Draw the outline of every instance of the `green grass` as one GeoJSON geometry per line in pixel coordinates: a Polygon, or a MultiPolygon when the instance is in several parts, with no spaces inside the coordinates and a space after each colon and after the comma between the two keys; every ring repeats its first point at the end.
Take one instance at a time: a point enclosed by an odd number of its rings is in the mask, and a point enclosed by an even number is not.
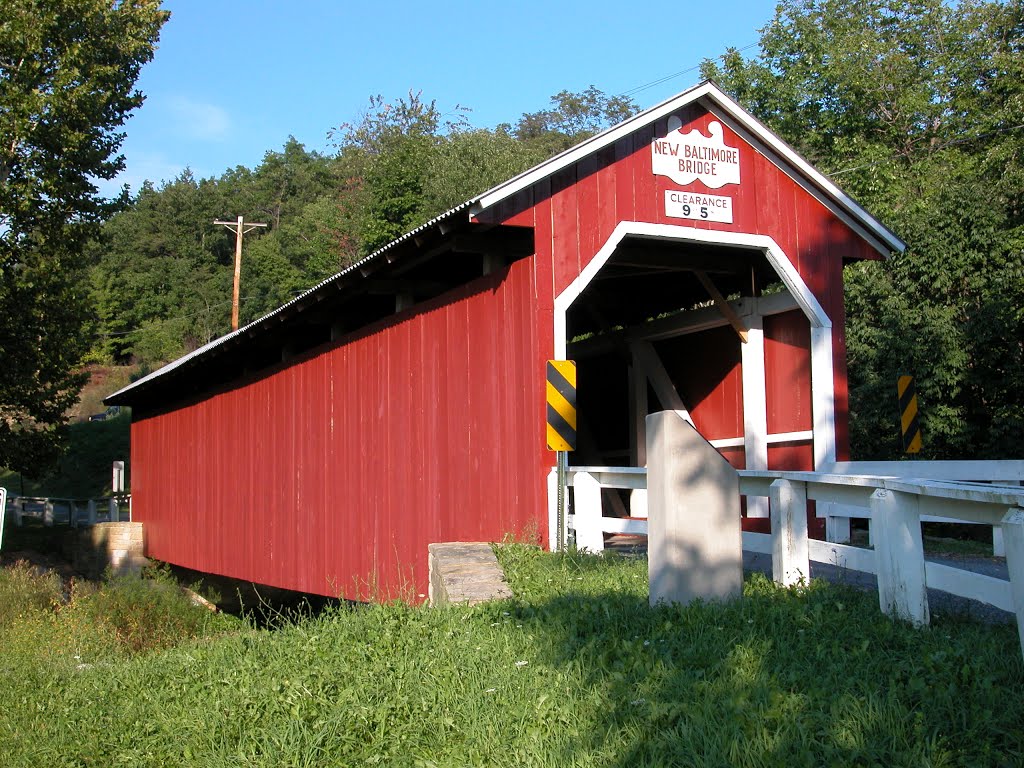
{"type": "MultiPolygon", "coordinates": [[[[876,596],[818,582],[802,589],[779,589],[759,575],[748,578],[742,601],[648,609],[645,561],[611,556],[549,555],[523,544],[498,549],[517,598],[503,603],[435,610],[398,604],[338,609],[270,631],[236,628],[224,636],[195,639],[156,652],[81,646],[70,663],[67,650],[54,651],[57,663],[7,653],[1,654],[0,754],[5,765],[260,766],[378,765],[813,766],[998,766],[1024,763],[1024,670],[1015,628],[944,618],[929,629],[915,630],[879,615],[876,596]]],[[[4,621],[0,648],[25,643],[4,621]]]]}
{"type": "Polygon", "coordinates": [[[924,550],[926,554],[942,555],[958,557],[987,558],[993,558],[993,547],[991,542],[985,542],[972,539],[951,538],[925,535],[923,539],[924,550]]]}
{"type": "MultiPolygon", "coordinates": [[[[990,539],[971,538],[977,536],[982,526],[966,524],[944,524],[924,523],[922,540],[923,548],[926,555],[993,559],[993,547],[990,539]]],[[[867,530],[855,529],[852,533],[851,542],[854,546],[869,548],[867,530]]],[[[984,525],[984,534],[988,536],[991,528],[984,525]]]]}
{"type": "Polygon", "coordinates": [[[165,569],[148,569],[144,578],[134,577],[111,578],[99,583],[80,580],[65,585],[57,575],[23,562],[0,569],[0,680],[21,670],[39,674],[77,669],[84,663],[118,664],[135,656],[174,647],[187,640],[209,637],[244,628],[246,624],[230,616],[210,613],[191,604],[165,569]]]}

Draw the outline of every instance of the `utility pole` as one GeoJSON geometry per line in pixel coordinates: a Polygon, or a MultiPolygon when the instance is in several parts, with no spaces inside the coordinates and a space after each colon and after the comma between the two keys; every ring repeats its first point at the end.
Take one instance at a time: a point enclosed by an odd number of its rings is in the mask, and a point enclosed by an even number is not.
{"type": "Polygon", "coordinates": [[[266,223],[244,223],[244,217],[239,215],[236,222],[215,220],[213,224],[220,224],[234,231],[236,235],[236,240],[234,264],[234,272],[232,302],[232,332],[239,328],[239,290],[243,235],[254,229],[268,227],[266,223]]]}

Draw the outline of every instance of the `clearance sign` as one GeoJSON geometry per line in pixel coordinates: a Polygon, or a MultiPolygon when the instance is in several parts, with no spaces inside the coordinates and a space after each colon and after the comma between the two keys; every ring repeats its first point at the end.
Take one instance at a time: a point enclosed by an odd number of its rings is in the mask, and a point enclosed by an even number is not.
{"type": "MultiPolygon", "coordinates": [[[[681,186],[689,185],[699,180],[708,188],[715,189],[728,185],[740,183],[739,149],[725,145],[722,125],[715,120],[708,124],[708,137],[695,128],[683,134],[681,120],[674,116],[669,118],[667,135],[651,142],[653,174],[665,176],[681,186]]],[[[733,223],[732,197],[668,189],[665,194],[665,210],[668,217],[733,223]]]]}

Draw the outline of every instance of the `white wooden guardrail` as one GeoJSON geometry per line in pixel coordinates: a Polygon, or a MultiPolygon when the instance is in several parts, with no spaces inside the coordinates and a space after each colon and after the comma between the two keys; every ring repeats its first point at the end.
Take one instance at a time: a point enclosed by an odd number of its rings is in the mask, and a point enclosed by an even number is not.
{"type": "MultiPolygon", "coordinates": [[[[880,609],[887,614],[922,626],[930,621],[926,588],[930,587],[976,600],[1016,614],[1024,654],[1024,488],[915,478],[879,477],[843,474],[740,470],[740,494],[770,498],[772,534],[743,532],[743,549],[772,555],[774,580],[788,586],[809,575],[809,559],[878,575],[880,609]],[[964,521],[995,526],[1001,531],[1010,577],[1007,581],[924,560],[920,520],[964,521]],[[807,500],[865,511],[873,530],[874,550],[807,539],[807,500]]],[[[574,514],[566,516],[568,526],[575,529],[578,548],[603,551],[605,532],[647,534],[647,520],[631,518],[611,518],[602,516],[601,493],[603,488],[646,489],[646,470],[641,468],[571,467],[568,482],[574,489],[574,514]]]]}
{"type": "MultiPolygon", "coordinates": [[[[896,479],[912,477],[923,480],[957,481],[1016,486],[1024,485],[1024,460],[954,460],[950,461],[878,461],[836,462],[818,470],[826,474],[851,475],[881,479],[896,479]]],[[[821,504],[817,516],[826,518],[826,540],[844,543],[850,542],[850,518],[870,519],[870,508],[851,505],[839,505],[821,504]]],[[[1001,529],[998,525],[993,527],[993,553],[998,556],[1005,555],[1001,529]]],[[[923,516],[923,520],[930,522],[976,522],[972,521],[951,521],[943,518],[923,516]]]]}
{"type": "Polygon", "coordinates": [[[0,487],[0,548],[2,548],[3,537],[7,505],[7,492],[6,488],[0,487]]]}
{"type": "Polygon", "coordinates": [[[117,522],[123,520],[131,521],[131,493],[120,493],[95,499],[81,499],[50,497],[36,497],[8,495],[6,509],[12,517],[16,526],[21,526],[25,518],[34,518],[40,520],[46,526],[57,524],[68,524],[74,527],[84,523],[91,525],[101,522],[117,522]]]}

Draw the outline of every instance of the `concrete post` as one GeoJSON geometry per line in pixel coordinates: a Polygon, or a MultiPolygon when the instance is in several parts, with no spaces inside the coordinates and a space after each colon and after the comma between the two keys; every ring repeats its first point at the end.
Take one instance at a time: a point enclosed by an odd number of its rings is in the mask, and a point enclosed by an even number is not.
{"type": "Polygon", "coordinates": [[[671,602],[686,604],[695,599],[724,600],[740,596],[742,587],[742,549],[738,474],[719,453],[677,412],[664,411],[647,416],[648,500],[649,527],[648,548],[650,603],[671,602]]]}
{"type": "Polygon", "coordinates": [[[1011,591],[1015,613],[1017,618],[1018,631],[1022,653],[1024,653],[1024,509],[1017,507],[1009,510],[1002,520],[1000,525],[1009,574],[1011,591]]]}
{"type": "Polygon", "coordinates": [[[597,479],[585,472],[577,472],[573,480],[575,516],[576,544],[578,549],[598,553],[604,551],[604,540],[601,519],[602,515],[601,488],[597,479]]]}
{"type": "Polygon", "coordinates": [[[886,614],[921,626],[929,624],[930,618],[926,586],[925,564],[917,495],[877,489],[870,498],[871,524],[874,533],[880,608],[886,614]]]}
{"type": "Polygon", "coordinates": [[[87,519],[90,526],[96,525],[97,521],[97,506],[95,500],[89,499],[87,503],[87,519]]]}
{"type": "Polygon", "coordinates": [[[779,478],[770,485],[770,506],[773,554],[772,559],[774,582],[784,586],[792,586],[809,579],[809,552],[808,545],[806,485],[779,478]]]}
{"type": "Polygon", "coordinates": [[[110,498],[108,506],[109,514],[109,520],[112,522],[119,522],[119,506],[116,498],[110,498]]]}

